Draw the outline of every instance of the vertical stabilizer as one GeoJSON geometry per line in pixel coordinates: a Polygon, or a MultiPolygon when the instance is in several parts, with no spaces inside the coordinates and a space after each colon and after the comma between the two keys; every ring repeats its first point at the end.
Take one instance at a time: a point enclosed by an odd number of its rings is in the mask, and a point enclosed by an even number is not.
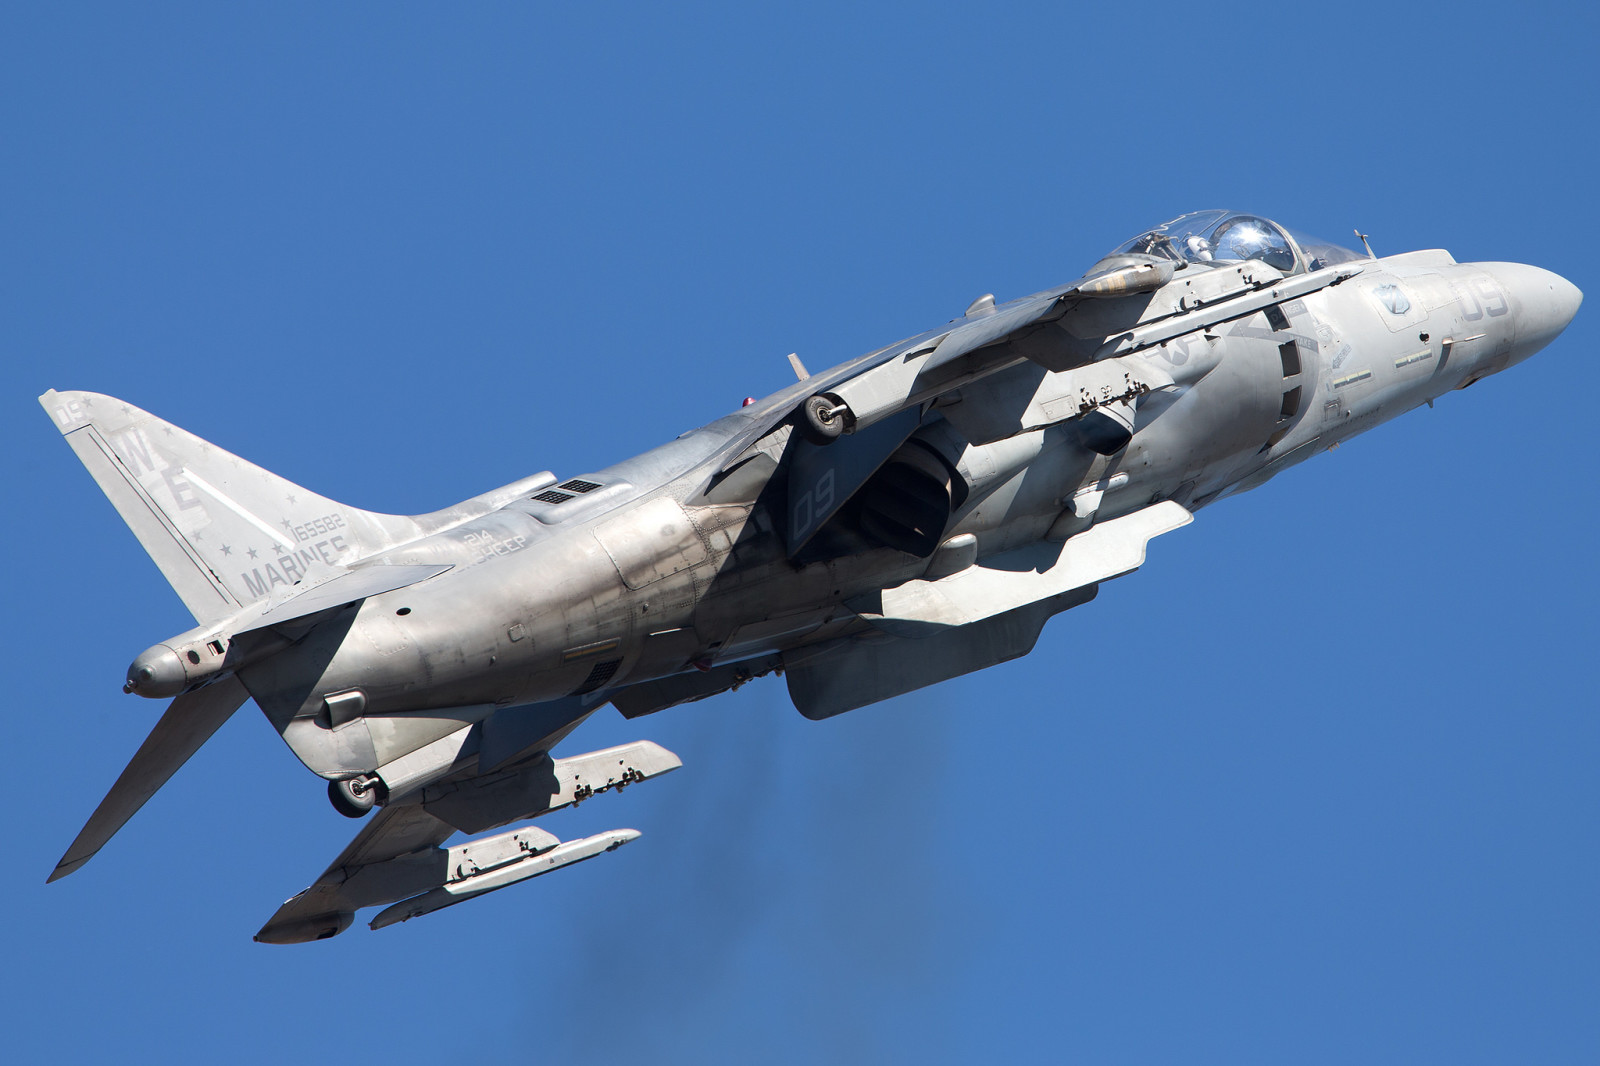
{"type": "Polygon", "coordinates": [[[313,585],[330,571],[418,537],[423,531],[413,518],[362,511],[319,496],[113,397],[93,393],[49,391],[40,397],[41,404],[171,585],[201,625],[216,621],[257,600],[282,592],[311,575],[313,585]]]}

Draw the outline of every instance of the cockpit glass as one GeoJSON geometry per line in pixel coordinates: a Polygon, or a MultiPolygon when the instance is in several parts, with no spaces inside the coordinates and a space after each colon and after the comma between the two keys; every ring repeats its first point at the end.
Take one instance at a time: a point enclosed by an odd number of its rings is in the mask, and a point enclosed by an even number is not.
{"type": "Polygon", "coordinates": [[[1151,229],[1118,247],[1112,254],[1144,254],[1191,262],[1210,260],[1209,243],[1204,239],[1219,223],[1230,216],[1230,212],[1219,210],[1208,210],[1184,214],[1151,229]]]}
{"type": "Polygon", "coordinates": [[[1316,270],[1328,266],[1365,259],[1366,256],[1351,249],[1295,230],[1289,230],[1290,234],[1306,259],[1308,270],[1316,270]]]}
{"type": "Polygon", "coordinates": [[[1184,214],[1150,230],[1119,247],[1113,254],[1141,253],[1196,264],[1229,261],[1256,260],[1268,264],[1286,275],[1362,258],[1352,250],[1319,239],[1292,234],[1263,217],[1224,210],[1209,210],[1184,214]]]}
{"type": "Polygon", "coordinates": [[[1295,271],[1296,256],[1285,234],[1274,224],[1264,219],[1249,215],[1235,215],[1217,226],[1210,235],[1212,259],[1234,261],[1259,260],[1287,275],[1295,271]]]}

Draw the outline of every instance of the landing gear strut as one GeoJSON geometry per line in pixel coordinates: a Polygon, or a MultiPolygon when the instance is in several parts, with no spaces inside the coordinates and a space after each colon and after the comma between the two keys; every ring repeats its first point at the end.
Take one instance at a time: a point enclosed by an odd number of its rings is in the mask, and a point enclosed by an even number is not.
{"type": "Polygon", "coordinates": [[[853,424],[854,419],[846,405],[830,394],[817,394],[807,399],[802,405],[798,428],[806,438],[816,444],[825,445],[836,439],[853,424]]]}
{"type": "Polygon", "coordinates": [[[350,818],[361,818],[368,814],[381,797],[380,792],[383,788],[382,782],[374,776],[367,775],[356,778],[329,781],[328,794],[334,808],[341,814],[350,818]]]}

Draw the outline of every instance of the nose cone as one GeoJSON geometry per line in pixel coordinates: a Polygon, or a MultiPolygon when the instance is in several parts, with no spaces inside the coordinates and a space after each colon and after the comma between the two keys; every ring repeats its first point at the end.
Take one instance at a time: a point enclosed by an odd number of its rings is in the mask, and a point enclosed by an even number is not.
{"type": "Polygon", "coordinates": [[[1534,266],[1511,263],[1484,264],[1506,292],[1515,314],[1515,346],[1518,359],[1526,358],[1546,346],[1562,332],[1575,315],[1583,299],[1583,293],[1567,279],[1553,272],[1534,266]]]}

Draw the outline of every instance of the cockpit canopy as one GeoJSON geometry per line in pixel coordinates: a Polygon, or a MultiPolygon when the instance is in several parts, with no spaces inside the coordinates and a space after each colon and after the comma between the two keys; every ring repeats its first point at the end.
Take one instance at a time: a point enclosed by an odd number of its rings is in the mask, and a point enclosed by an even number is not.
{"type": "Polygon", "coordinates": [[[1212,262],[1258,260],[1288,275],[1364,258],[1357,252],[1324,240],[1284,229],[1266,218],[1225,210],[1207,210],[1184,214],[1143,233],[1114,250],[1113,255],[1136,253],[1173,259],[1182,264],[1207,264],[1212,262]]]}

